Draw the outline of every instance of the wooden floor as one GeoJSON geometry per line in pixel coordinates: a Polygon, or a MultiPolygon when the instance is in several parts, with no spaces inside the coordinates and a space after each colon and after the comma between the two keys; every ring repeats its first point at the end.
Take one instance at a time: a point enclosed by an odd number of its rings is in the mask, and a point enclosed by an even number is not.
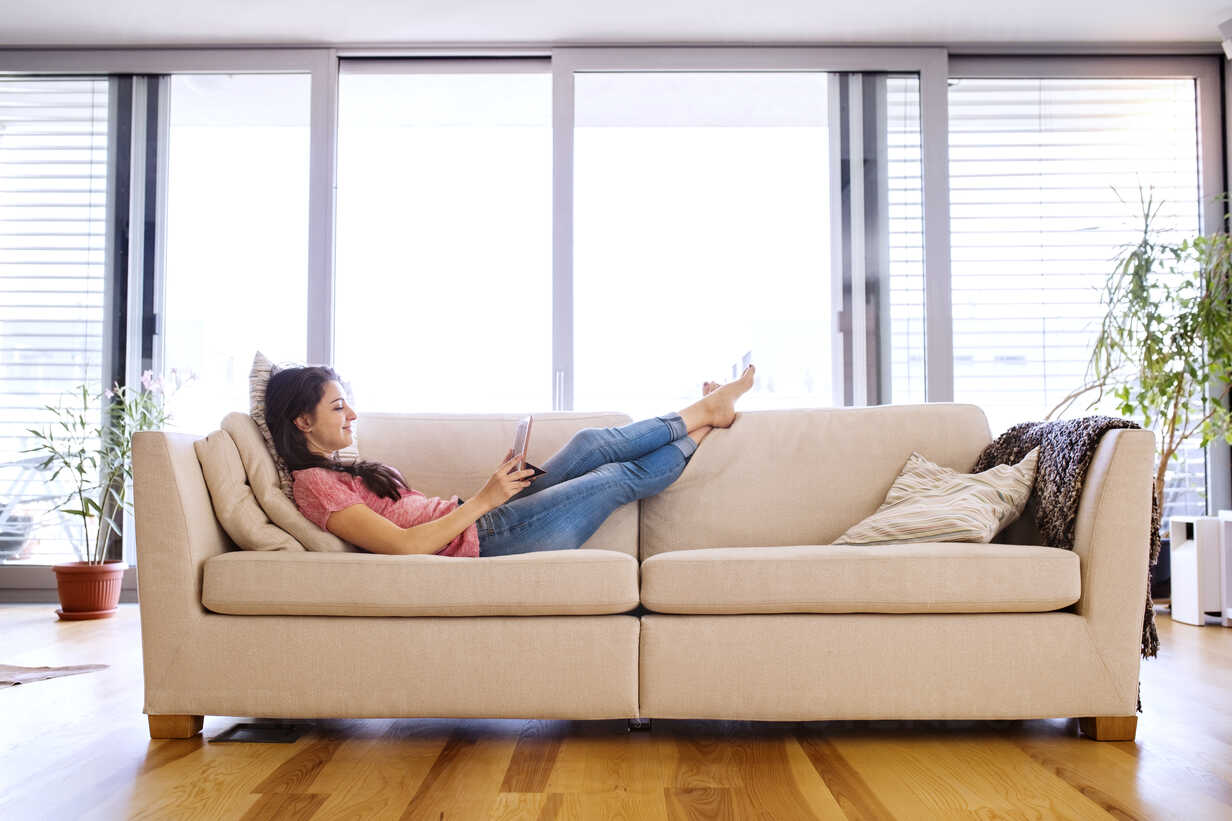
{"type": "Polygon", "coordinates": [[[654,720],[652,732],[627,733],[625,721],[430,720],[319,720],[294,744],[214,743],[207,740],[248,717],[206,717],[204,735],[188,740],[150,741],[143,709],[138,605],[122,605],[117,618],[88,622],[59,622],[51,605],[0,605],[0,663],[33,666],[108,663],[108,670],[0,689],[0,819],[154,818],[421,819],[552,819],[1069,818],[1232,819],[1232,629],[1174,624],[1160,611],[1161,654],[1143,665],[1141,714],[1136,742],[1095,742],[1079,737],[1075,720],[1004,722],[825,722],[775,723],[654,720]]]}

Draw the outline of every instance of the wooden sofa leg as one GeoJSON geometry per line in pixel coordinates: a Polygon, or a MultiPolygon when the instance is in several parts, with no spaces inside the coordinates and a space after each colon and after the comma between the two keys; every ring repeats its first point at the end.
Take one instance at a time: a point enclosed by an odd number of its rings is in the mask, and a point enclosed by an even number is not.
{"type": "Polygon", "coordinates": [[[1079,719],[1079,725],[1081,733],[1097,741],[1134,741],[1136,732],[1137,715],[1129,716],[1101,717],[1084,717],[1079,719]]]}
{"type": "Polygon", "coordinates": [[[200,715],[191,715],[178,714],[174,715],[148,715],[150,739],[183,739],[192,737],[202,730],[204,717],[200,715]]]}

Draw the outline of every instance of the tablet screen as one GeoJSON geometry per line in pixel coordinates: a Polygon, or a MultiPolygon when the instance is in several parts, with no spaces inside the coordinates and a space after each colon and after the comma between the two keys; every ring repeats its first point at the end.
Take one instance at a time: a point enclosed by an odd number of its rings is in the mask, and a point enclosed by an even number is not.
{"type": "Polygon", "coordinates": [[[516,430],[513,448],[513,457],[518,460],[518,469],[523,470],[528,442],[528,438],[531,421],[531,417],[528,416],[520,420],[516,430]]]}

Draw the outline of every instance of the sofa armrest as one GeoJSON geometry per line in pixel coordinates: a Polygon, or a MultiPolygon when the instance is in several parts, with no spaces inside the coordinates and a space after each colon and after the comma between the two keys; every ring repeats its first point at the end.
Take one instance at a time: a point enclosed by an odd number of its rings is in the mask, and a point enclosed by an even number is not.
{"type": "Polygon", "coordinates": [[[198,436],[157,431],[138,432],[133,435],[134,514],[138,585],[147,694],[152,682],[158,682],[192,634],[192,630],[207,612],[202,605],[203,566],[206,560],[229,549],[231,544],[216,518],[193,445],[198,436]]]}
{"type": "Polygon", "coordinates": [[[1122,696],[1132,708],[1136,695],[1148,567],[1155,452],[1153,431],[1138,429],[1114,429],[1103,434],[1088,468],[1075,523],[1073,550],[1079,555],[1081,567],[1081,596],[1074,609],[1086,620],[1092,639],[1122,696]]]}

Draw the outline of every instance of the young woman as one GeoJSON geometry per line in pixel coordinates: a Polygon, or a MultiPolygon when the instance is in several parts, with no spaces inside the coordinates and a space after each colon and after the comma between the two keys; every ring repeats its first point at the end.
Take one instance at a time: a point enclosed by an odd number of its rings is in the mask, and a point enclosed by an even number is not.
{"type": "Polygon", "coordinates": [[[583,429],[541,466],[547,473],[531,481],[532,470],[517,471],[512,449],[482,488],[469,499],[429,497],[408,487],[400,472],[390,466],[362,460],[353,464],[337,460],[335,452],[352,444],[351,424],[358,416],[346,401],[337,373],[327,367],[313,366],[280,370],[268,381],[265,416],[277,449],[293,474],[295,504],[311,521],[353,545],[375,553],[488,556],[579,548],[615,509],[631,501],[655,495],[674,482],[700,443],[713,427],[729,427],[735,419],[735,401],[752,387],[755,368],[750,364],[739,379],[722,386],[707,381],[702,399],[677,412],[617,427],[583,429]]]}

